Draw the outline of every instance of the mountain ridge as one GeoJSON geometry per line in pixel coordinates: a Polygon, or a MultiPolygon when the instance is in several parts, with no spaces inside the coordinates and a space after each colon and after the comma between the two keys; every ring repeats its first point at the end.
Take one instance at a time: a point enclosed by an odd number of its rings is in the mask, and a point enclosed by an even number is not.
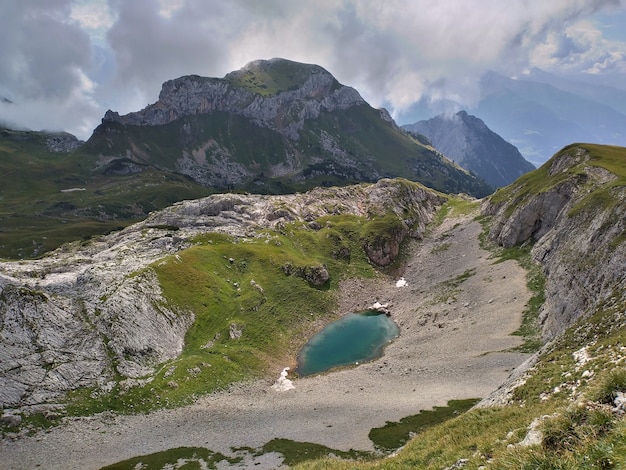
{"type": "Polygon", "coordinates": [[[443,192],[464,193],[479,197],[492,193],[493,188],[416,138],[410,136],[397,126],[387,111],[370,107],[353,88],[342,85],[322,67],[280,59],[255,61],[221,78],[187,76],[165,82],[158,101],[139,111],[122,116],[110,110],[88,140],[82,144],[68,135],[15,131],[0,132],[0,171],[19,176],[9,180],[0,191],[0,218],[6,229],[0,233],[0,255],[14,258],[37,257],[67,241],[89,237],[121,228],[177,201],[228,191],[262,194],[283,194],[306,191],[315,187],[341,186],[393,177],[405,177],[443,192]]]}
{"type": "Polygon", "coordinates": [[[531,163],[525,160],[517,148],[489,129],[482,120],[464,111],[460,111],[453,116],[442,114],[427,120],[401,126],[406,130],[419,133],[428,137],[435,147],[448,157],[460,165],[476,174],[495,187],[502,187],[511,183],[524,173],[536,169],[531,163]]]}
{"type": "Polygon", "coordinates": [[[344,109],[366,103],[354,88],[341,85],[329,72],[317,65],[301,64],[277,58],[266,61],[260,60],[251,62],[238,71],[231,72],[221,79],[191,75],[167,81],[163,85],[157,102],[139,111],[122,116],[110,110],[106,112],[102,122],[111,121],[126,125],[165,125],[182,117],[198,114],[207,114],[214,111],[223,111],[251,118],[259,126],[271,128],[292,139],[297,140],[305,120],[317,118],[322,111],[331,112],[336,109],[344,109]]]}

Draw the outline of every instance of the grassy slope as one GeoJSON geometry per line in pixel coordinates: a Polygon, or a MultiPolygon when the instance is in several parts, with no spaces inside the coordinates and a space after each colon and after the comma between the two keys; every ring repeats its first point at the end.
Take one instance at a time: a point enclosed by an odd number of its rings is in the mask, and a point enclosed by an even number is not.
{"type": "Polygon", "coordinates": [[[510,205],[512,211],[516,205],[522,203],[536,194],[546,192],[569,179],[576,178],[578,182],[584,185],[586,164],[595,167],[604,168],[618,177],[615,181],[601,188],[597,188],[581,201],[580,205],[573,210],[581,210],[589,205],[598,203],[607,204],[612,204],[616,201],[611,193],[614,188],[626,186],[626,148],[622,147],[592,144],[573,144],[563,149],[538,169],[522,176],[512,184],[495,192],[489,199],[495,203],[506,203],[510,205]],[[591,158],[587,164],[582,162],[554,175],[548,175],[553,162],[576,149],[577,147],[582,147],[588,152],[591,158]]]}

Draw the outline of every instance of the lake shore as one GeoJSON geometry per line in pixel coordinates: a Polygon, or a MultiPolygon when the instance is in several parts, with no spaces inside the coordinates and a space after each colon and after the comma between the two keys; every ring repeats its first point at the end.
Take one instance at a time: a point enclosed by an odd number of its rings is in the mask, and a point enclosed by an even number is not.
{"type": "MultiPolygon", "coordinates": [[[[346,280],[340,284],[339,311],[343,313],[366,309],[375,302],[388,303],[392,317],[400,329],[400,336],[388,345],[382,358],[344,370],[292,380],[295,388],[281,392],[271,389],[275,379],[279,378],[282,368],[277,368],[273,378],[233,386],[230,390],[201,398],[194,405],[172,410],[162,410],[145,415],[119,416],[109,414],[70,420],[63,425],[16,441],[1,441],[2,468],[15,469],[97,468],[136,456],[183,446],[203,447],[229,455],[238,447],[258,448],[275,437],[316,443],[340,450],[374,450],[368,434],[371,429],[436,406],[445,406],[450,399],[482,398],[497,388],[529,355],[506,351],[522,343],[521,338],[510,335],[520,324],[524,307],[531,295],[526,286],[525,272],[514,260],[496,264],[478,244],[481,225],[469,216],[448,218],[422,241],[412,242],[405,266],[393,277],[382,277],[372,280],[346,280]],[[395,287],[400,275],[407,281],[404,287],[395,287]]],[[[275,468],[279,461],[259,459],[255,468],[275,468]]]]}

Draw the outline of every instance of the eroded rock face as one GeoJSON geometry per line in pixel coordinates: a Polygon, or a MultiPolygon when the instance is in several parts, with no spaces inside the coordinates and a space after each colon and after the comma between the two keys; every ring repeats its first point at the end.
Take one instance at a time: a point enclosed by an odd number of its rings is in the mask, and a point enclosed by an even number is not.
{"type": "Polygon", "coordinates": [[[546,300],[540,315],[544,336],[551,339],[560,333],[577,319],[596,309],[604,302],[609,302],[625,295],[623,289],[616,291],[615,286],[626,286],[626,245],[623,238],[626,228],[626,193],[623,187],[611,187],[610,183],[617,177],[605,169],[590,165],[588,152],[583,147],[572,147],[569,151],[552,161],[547,174],[555,180],[554,186],[522,202],[510,201],[500,204],[487,204],[484,208],[484,213],[495,216],[489,238],[507,248],[531,240],[535,242],[532,252],[533,258],[542,264],[546,278],[546,300]],[[596,199],[588,196],[597,189],[606,193],[606,199],[596,199]],[[582,165],[581,169],[564,178],[566,171],[578,165],[582,165]]]}
{"type": "Polygon", "coordinates": [[[575,181],[569,181],[549,191],[540,194],[515,208],[509,217],[497,217],[489,237],[504,247],[511,247],[530,239],[537,241],[551,230],[563,214],[566,207],[572,207],[568,203],[572,200],[578,187],[575,181]]]}
{"type": "Polygon", "coordinates": [[[464,111],[460,111],[454,115],[444,114],[412,124],[401,126],[406,130],[422,134],[429,139],[433,146],[449,158],[486,180],[491,186],[500,187],[508,185],[524,174],[535,169],[531,163],[525,160],[517,148],[489,129],[482,120],[464,111]]]}
{"type": "MultiPolygon", "coordinates": [[[[221,194],[193,201],[183,201],[162,211],[151,214],[145,221],[82,245],[78,243],[67,245],[39,260],[0,263],[0,407],[17,407],[55,401],[67,391],[82,387],[110,388],[115,377],[121,376],[124,383],[150,375],[159,364],[180,354],[184,345],[184,337],[194,318],[193,312],[181,311],[169,305],[162,295],[158,280],[150,264],[188,247],[195,236],[208,231],[225,233],[235,237],[257,237],[259,228],[280,228],[290,221],[311,222],[324,215],[349,214],[365,217],[382,216],[390,212],[399,216],[405,236],[419,237],[444,199],[419,185],[397,180],[382,180],[378,184],[318,189],[302,194],[276,196],[221,194]]],[[[329,279],[327,269],[322,265],[304,267],[301,274],[313,285],[324,285],[329,279]]],[[[231,328],[231,336],[236,338],[240,327],[231,328]]],[[[264,289],[255,283],[260,292],[264,289]]]]}
{"type": "Polygon", "coordinates": [[[140,111],[121,116],[116,112],[108,111],[103,120],[118,122],[125,125],[161,125],[170,123],[181,117],[218,111],[225,111],[252,119],[259,126],[276,130],[293,140],[299,140],[298,131],[302,129],[305,120],[317,118],[321,113],[347,109],[365,102],[356,90],[350,87],[339,85],[333,76],[323,68],[315,65],[301,65],[307,69],[307,76],[298,86],[275,94],[262,95],[232,84],[242,82],[247,72],[261,70],[290,62],[283,59],[273,59],[269,61],[253,61],[240,70],[227,75],[222,79],[202,77],[194,75],[181,77],[164,83],[158,101],[140,111]]]}

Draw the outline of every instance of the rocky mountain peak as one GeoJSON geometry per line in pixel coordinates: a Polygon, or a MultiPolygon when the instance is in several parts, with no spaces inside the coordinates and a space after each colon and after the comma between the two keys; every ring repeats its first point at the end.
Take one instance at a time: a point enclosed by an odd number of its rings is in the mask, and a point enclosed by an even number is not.
{"type": "Polygon", "coordinates": [[[291,139],[298,140],[299,132],[306,120],[317,118],[322,111],[343,110],[366,103],[355,89],[340,84],[329,72],[317,65],[303,64],[283,59],[253,61],[241,69],[230,73],[221,79],[194,75],[184,76],[164,83],[157,102],[139,111],[122,116],[112,111],[106,112],[103,122],[111,121],[127,125],[150,126],[167,124],[183,117],[221,111],[243,116],[252,120],[256,125],[277,131],[291,139]]]}
{"type": "Polygon", "coordinates": [[[268,60],[257,60],[250,62],[239,70],[231,72],[223,78],[236,86],[240,86],[262,95],[275,94],[303,87],[314,77],[313,81],[319,87],[318,91],[326,94],[341,86],[332,74],[319,65],[300,63],[280,58],[275,58],[268,60]]]}
{"type": "Polygon", "coordinates": [[[517,148],[492,131],[480,118],[471,115],[464,111],[460,111],[453,115],[443,114],[424,121],[420,121],[410,125],[402,126],[406,130],[422,134],[428,138],[436,148],[449,158],[481,177],[494,187],[506,186],[525,173],[533,170],[534,166],[523,157],[517,148]]]}

